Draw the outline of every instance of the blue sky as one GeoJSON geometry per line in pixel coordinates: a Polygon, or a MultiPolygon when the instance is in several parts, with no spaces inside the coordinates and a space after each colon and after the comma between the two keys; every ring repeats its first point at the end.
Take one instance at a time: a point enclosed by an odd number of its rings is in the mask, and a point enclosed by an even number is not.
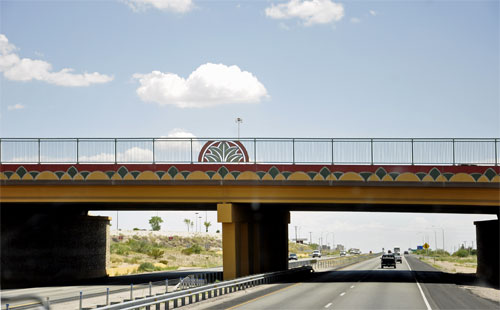
{"type": "Polygon", "coordinates": [[[237,136],[236,117],[243,118],[242,137],[498,137],[500,132],[499,57],[499,1],[352,1],[336,2],[328,0],[250,1],[144,0],[69,1],[0,1],[1,60],[0,65],[0,137],[156,137],[169,135],[174,131],[197,137],[218,137],[237,136]],[[69,67],[74,71],[60,71],[69,67]]]}

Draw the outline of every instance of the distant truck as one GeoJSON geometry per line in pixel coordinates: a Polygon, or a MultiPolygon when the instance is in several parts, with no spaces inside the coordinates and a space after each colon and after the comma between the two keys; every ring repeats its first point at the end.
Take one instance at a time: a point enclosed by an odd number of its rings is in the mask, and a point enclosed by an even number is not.
{"type": "Polygon", "coordinates": [[[394,253],[400,253],[400,248],[398,247],[394,247],[394,253]]]}

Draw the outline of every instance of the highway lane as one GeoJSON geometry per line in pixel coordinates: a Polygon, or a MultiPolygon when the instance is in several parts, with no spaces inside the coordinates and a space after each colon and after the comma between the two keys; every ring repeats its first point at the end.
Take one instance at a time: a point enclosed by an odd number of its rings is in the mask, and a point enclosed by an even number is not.
{"type": "Polygon", "coordinates": [[[258,294],[227,301],[210,309],[377,309],[500,309],[499,304],[478,297],[452,283],[446,283],[449,279],[446,275],[419,261],[413,257],[405,257],[402,264],[397,263],[397,269],[387,268],[381,269],[379,257],[335,271],[318,273],[307,281],[299,283],[285,283],[275,286],[269,291],[262,291],[258,294]]]}

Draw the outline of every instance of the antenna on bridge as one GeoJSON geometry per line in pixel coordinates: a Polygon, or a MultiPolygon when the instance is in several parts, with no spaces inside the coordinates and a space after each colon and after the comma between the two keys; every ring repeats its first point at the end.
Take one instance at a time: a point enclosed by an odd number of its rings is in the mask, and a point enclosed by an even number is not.
{"type": "Polygon", "coordinates": [[[237,122],[238,128],[238,141],[240,138],[240,125],[243,121],[243,119],[239,117],[235,119],[236,124],[237,122]]]}

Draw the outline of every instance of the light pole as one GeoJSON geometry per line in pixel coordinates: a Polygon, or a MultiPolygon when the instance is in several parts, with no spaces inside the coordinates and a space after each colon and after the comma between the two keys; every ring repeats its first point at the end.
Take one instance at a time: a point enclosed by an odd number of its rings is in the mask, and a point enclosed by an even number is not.
{"type": "Polygon", "coordinates": [[[195,228],[195,232],[199,231],[198,230],[198,212],[195,212],[195,226],[196,224],[195,228]]]}
{"type": "Polygon", "coordinates": [[[238,142],[240,139],[240,125],[243,121],[243,119],[239,117],[238,116],[235,120],[236,124],[237,122],[238,130],[238,142]]]}

